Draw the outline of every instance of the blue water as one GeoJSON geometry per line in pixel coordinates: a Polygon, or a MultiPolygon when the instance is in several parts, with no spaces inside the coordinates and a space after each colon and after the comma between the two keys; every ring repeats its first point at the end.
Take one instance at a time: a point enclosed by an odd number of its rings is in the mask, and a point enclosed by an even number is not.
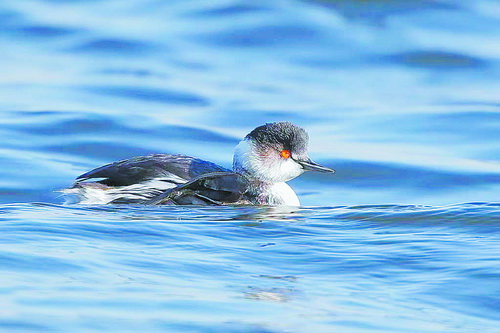
{"type": "Polygon", "coordinates": [[[3,0],[0,4],[0,304],[0,332],[267,332],[500,332],[500,2],[493,0],[304,0],[250,1],[152,0],[3,0]],[[311,158],[337,170],[336,175],[307,173],[291,182],[304,207],[293,211],[260,207],[166,207],[66,205],[57,190],[70,185],[76,176],[95,167],[120,159],[152,153],[183,153],[207,159],[230,168],[233,148],[242,137],[259,124],[284,119],[306,128],[310,135],[311,158]]]}

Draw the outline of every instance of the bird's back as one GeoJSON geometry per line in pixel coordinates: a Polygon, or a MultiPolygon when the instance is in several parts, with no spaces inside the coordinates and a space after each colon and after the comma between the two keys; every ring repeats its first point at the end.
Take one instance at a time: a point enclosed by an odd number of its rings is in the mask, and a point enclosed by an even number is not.
{"type": "Polygon", "coordinates": [[[229,172],[229,170],[213,163],[189,156],[181,155],[156,154],[145,156],[137,157],[108,164],[92,170],[78,177],[72,187],[62,192],[69,194],[77,194],[80,203],[98,204],[115,203],[145,203],[166,191],[208,173],[229,172]]]}

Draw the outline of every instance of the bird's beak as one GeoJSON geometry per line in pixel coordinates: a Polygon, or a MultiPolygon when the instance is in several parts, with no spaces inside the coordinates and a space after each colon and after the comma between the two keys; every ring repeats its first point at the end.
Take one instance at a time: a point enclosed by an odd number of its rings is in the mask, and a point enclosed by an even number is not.
{"type": "Polygon", "coordinates": [[[325,172],[335,173],[335,170],[329,168],[321,165],[309,159],[307,160],[294,160],[298,163],[303,167],[303,169],[310,171],[325,172]]]}

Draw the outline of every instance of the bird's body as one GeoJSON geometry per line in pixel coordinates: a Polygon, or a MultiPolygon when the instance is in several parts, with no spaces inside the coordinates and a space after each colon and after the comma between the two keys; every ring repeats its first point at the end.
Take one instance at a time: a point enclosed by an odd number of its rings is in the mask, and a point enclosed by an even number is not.
{"type": "Polygon", "coordinates": [[[157,154],[133,158],[108,164],[85,173],[77,178],[75,184],[64,192],[70,194],[77,194],[81,203],[92,204],[125,203],[144,204],[171,204],[184,205],[188,204],[205,205],[239,204],[300,206],[300,202],[296,194],[286,183],[308,169],[325,172],[334,172],[311,161],[307,155],[307,134],[303,129],[287,122],[279,122],[260,126],[247,135],[235,148],[232,171],[210,162],[184,155],[157,154]]]}

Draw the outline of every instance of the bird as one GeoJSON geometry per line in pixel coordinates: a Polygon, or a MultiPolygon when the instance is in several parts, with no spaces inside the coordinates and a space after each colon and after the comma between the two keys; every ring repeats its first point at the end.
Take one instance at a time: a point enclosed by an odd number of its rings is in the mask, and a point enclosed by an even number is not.
{"type": "Polygon", "coordinates": [[[293,190],[286,182],[300,175],[305,171],[312,171],[334,173],[332,169],[314,162],[308,157],[308,134],[304,129],[287,121],[282,121],[265,124],[255,128],[238,143],[234,151],[232,171],[211,162],[185,155],[157,154],[136,157],[111,163],[94,169],[77,177],[73,185],[61,192],[76,195],[80,204],[135,204],[158,205],[256,205],[283,206],[300,206],[299,198],[293,190]]]}

